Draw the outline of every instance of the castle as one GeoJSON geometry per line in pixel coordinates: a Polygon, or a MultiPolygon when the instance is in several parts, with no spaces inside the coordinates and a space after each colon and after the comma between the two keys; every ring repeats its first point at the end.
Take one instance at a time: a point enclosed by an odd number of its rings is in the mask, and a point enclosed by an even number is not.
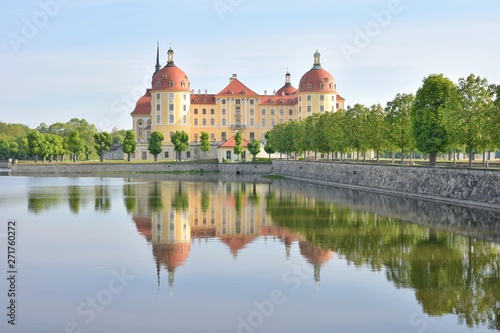
{"type": "Polygon", "coordinates": [[[167,64],[161,69],[158,45],[157,50],[155,71],[153,75],[151,86],[137,102],[131,116],[138,143],[134,158],[146,160],[152,158],[147,149],[149,136],[153,132],[161,132],[165,138],[163,145],[163,151],[159,159],[173,159],[175,155],[169,137],[176,131],[185,131],[190,137],[190,150],[186,152],[184,158],[194,158],[193,153],[199,152],[198,142],[202,131],[209,133],[211,143],[216,147],[224,143],[238,131],[242,132],[243,138],[249,141],[256,139],[263,141],[265,133],[276,124],[291,120],[301,120],[316,113],[335,112],[339,109],[343,109],[345,100],[337,93],[335,80],[332,75],[321,66],[320,53],[315,51],[313,67],[301,77],[297,89],[291,83],[291,76],[288,70],[285,76],[285,82],[283,86],[271,94],[260,95],[249,88],[239,80],[235,73],[230,77],[229,84],[216,94],[208,94],[207,91],[195,93],[185,72],[174,64],[174,51],[169,47],[167,64]]]}

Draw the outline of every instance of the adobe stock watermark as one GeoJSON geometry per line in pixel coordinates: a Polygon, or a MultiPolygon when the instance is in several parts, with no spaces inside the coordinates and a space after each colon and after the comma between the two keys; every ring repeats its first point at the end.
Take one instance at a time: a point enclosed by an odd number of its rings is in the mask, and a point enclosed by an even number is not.
{"type": "Polygon", "coordinates": [[[119,294],[124,291],[129,284],[129,282],[135,279],[136,276],[128,275],[123,267],[120,272],[114,269],[110,272],[113,276],[109,281],[106,287],[100,290],[92,297],[88,297],[77,306],[76,313],[79,317],[79,321],[70,321],[66,323],[64,329],[58,333],[83,333],[82,327],[84,323],[87,325],[93,322],[99,313],[101,313],[113,300],[115,295],[119,294]]]}
{"type": "Polygon", "coordinates": [[[303,281],[311,277],[312,270],[306,262],[303,262],[301,266],[294,265],[292,268],[284,272],[281,279],[284,285],[288,285],[288,289],[274,289],[270,292],[269,297],[261,301],[254,300],[253,305],[255,309],[245,316],[239,316],[237,319],[238,325],[236,331],[238,333],[252,333],[264,324],[265,320],[273,315],[279,305],[284,304],[287,299],[286,294],[287,290],[290,292],[296,292],[302,284],[303,281]]]}
{"type": "Polygon", "coordinates": [[[63,5],[67,4],[72,0],[40,0],[38,3],[38,8],[30,17],[21,17],[22,25],[19,33],[11,32],[8,33],[7,37],[12,47],[16,53],[20,51],[21,45],[27,44],[38,35],[41,29],[48,25],[51,20],[58,15],[63,5]]]}
{"type": "Polygon", "coordinates": [[[404,10],[400,0],[390,0],[388,3],[386,8],[378,11],[372,11],[371,14],[373,20],[368,21],[363,27],[356,26],[354,30],[355,34],[352,43],[342,42],[339,46],[346,60],[350,62],[353,55],[361,53],[362,50],[369,46],[373,39],[380,35],[381,32],[391,24],[394,16],[399,14],[404,10]]]}
{"type": "Polygon", "coordinates": [[[115,125],[117,120],[124,120],[131,121],[130,113],[134,110],[136,103],[140,97],[144,95],[147,89],[151,87],[151,82],[152,72],[150,68],[144,65],[145,74],[143,78],[142,83],[136,85],[130,89],[129,93],[123,94],[118,98],[114,100],[111,104],[111,109],[112,113],[117,114],[117,119],[116,117],[114,121],[108,118],[101,119],[97,126],[99,130],[104,131],[111,131],[115,125]]]}
{"type": "Polygon", "coordinates": [[[214,10],[215,10],[220,20],[223,21],[224,17],[227,12],[231,12],[243,3],[244,0],[215,0],[213,3],[214,10]]]}

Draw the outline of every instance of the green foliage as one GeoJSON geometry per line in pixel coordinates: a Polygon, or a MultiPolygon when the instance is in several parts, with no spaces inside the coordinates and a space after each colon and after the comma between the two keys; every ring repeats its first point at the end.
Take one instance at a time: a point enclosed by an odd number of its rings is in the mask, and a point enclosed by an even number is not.
{"type": "Polygon", "coordinates": [[[345,124],[346,127],[347,141],[352,148],[358,153],[357,156],[359,162],[359,153],[363,153],[367,151],[370,144],[370,125],[368,121],[368,117],[370,112],[369,108],[361,104],[356,104],[352,107],[348,106],[346,112],[347,120],[345,124]]]}
{"type": "Polygon", "coordinates": [[[237,132],[234,138],[235,138],[235,146],[233,149],[234,155],[235,153],[238,157],[238,160],[240,155],[240,154],[244,152],[244,148],[242,146],[242,136],[241,132],[237,132]]]}
{"type": "Polygon", "coordinates": [[[122,145],[128,131],[129,130],[121,129],[123,130],[119,130],[115,127],[114,127],[111,132],[110,134],[112,138],[112,146],[115,146],[122,145]]]}
{"type": "Polygon", "coordinates": [[[112,144],[112,140],[113,140],[110,134],[106,132],[102,132],[98,133],[94,133],[94,141],[95,142],[94,147],[98,153],[100,157],[100,161],[103,162],[104,160],[104,154],[111,148],[112,144]]]}
{"type": "Polygon", "coordinates": [[[164,139],[164,137],[162,133],[158,132],[152,132],[150,137],[149,140],[148,151],[154,156],[154,160],[157,161],[157,157],[162,151],[162,143],[164,139]]]}
{"type": "Polygon", "coordinates": [[[181,161],[182,151],[187,151],[189,147],[189,135],[184,131],[177,131],[171,135],[171,141],[174,146],[174,150],[178,153],[178,160],[181,161]]]}
{"type": "Polygon", "coordinates": [[[367,147],[372,150],[376,152],[377,158],[377,164],[379,161],[380,153],[387,145],[387,140],[385,135],[384,116],[385,118],[384,110],[380,104],[370,106],[369,112],[367,116],[367,125],[365,135],[366,135],[367,147]]]}
{"type": "Polygon", "coordinates": [[[436,161],[437,153],[446,151],[451,140],[446,129],[445,122],[445,114],[449,112],[448,108],[455,89],[455,84],[441,74],[432,74],[425,78],[422,85],[417,91],[414,105],[411,111],[412,123],[412,133],[414,137],[417,149],[426,154],[430,154],[429,165],[435,165],[436,161]]]}
{"type": "Polygon", "coordinates": [[[11,124],[5,123],[0,121],[0,141],[12,142],[14,141],[20,144],[19,139],[26,137],[31,131],[28,126],[20,124],[11,124]]]}
{"type": "Polygon", "coordinates": [[[494,141],[492,137],[492,133],[488,128],[488,123],[491,121],[490,116],[493,105],[493,92],[487,80],[478,76],[472,74],[465,78],[460,78],[458,85],[449,101],[447,114],[445,114],[446,120],[445,124],[449,133],[452,133],[452,140],[459,145],[465,145],[469,154],[469,166],[472,166],[472,160],[473,154],[476,149],[486,149],[494,147],[494,141]]]}
{"type": "Polygon", "coordinates": [[[256,155],[260,152],[261,146],[260,141],[256,139],[254,139],[249,143],[248,144],[248,149],[253,158],[252,158],[255,162],[256,155]]]}
{"type": "Polygon", "coordinates": [[[272,131],[270,131],[265,133],[265,139],[267,140],[265,145],[264,147],[264,151],[269,155],[269,159],[271,159],[271,157],[270,155],[275,153],[276,152],[274,147],[272,144],[272,139],[270,139],[271,135],[272,135],[272,131]]]}
{"type": "Polygon", "coordinates": [[[201,131],[200,142],[200,148],[202,152],[209,152],[210,150],[210,146],[209,135],[208,133],[203,131],[202,133],[201,131]]]}
{"type": "Polygon", "coordinates": [[[130,130],[127,130],[125,134],[123,141],[122,149],[125,154],[127,154],[127,159],[129,163],[131,159],[131,154],[135,153],[137,141],[136,140],[136,135],[134,131],[130,130]]]}
{"type": "Polygon", "coordinates": [[[38,160],[39,156],[43,156],[45,152],[45,146],[44,148],[45,140],[44,135],[38,131],[34,130],[27,136],[28,144],[28,155],[34,157],[36,163],[38,160]]]}
{"type": "Polygon", "coordinates": [[[80,135],[78,131],[72,131],[65,139],[65,146],[68,151],[73,155],[72,158],[73,162],[75,162],[78,155],[84,152],[85,147],[85,143],[84,142],[80,137],[80,135]]]}
{"type": "Polygon", "coordinates": [[[19,148],[17,142],[13,141],[11,142],[0,140],[0,157],[6,159],[14,157],[17,153],[19,148]]]}
{"type": "Polygon", "coordinates": [[[410,113],[413,107],[415,100],[415,96],[412,94],[400,94],[398,93],[393,100],[388,102],[385,109],[385,133],[388,143],[387,147],[394,146],[400,149],[401,153],[401,162],[403,162],[405,150],[414,148],[415,144],[411,131],[411,118],[410,113]]]}

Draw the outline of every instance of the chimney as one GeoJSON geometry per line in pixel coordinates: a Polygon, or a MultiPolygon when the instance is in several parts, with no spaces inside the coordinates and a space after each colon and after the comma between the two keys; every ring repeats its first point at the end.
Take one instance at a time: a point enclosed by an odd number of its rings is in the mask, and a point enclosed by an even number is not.
{"type": "Polygon", "coordinates": [[[198,89],[198,94],[201,94],[201,89],[198,89]]]}
{"type": "Polygon", "coordinates": [[[267,95],[267,90],[264,90],[264,95],[267,95]]]}
{"type": "Polygon", "coordinates": [[[273,95],[276,95],[276,91],[274,89],[273,91],[273,95]]]}
{"type": "Polygon", "coordinates": [[[207,89],[205,89],[205,95],[207,95],[207,89]]]}
{"type": "Polygon", "coordinates": [[[237,74],[232,74],[232,77],[230,77],[230,82],[231,82],[235,79],[237,79],[237,74]]]}

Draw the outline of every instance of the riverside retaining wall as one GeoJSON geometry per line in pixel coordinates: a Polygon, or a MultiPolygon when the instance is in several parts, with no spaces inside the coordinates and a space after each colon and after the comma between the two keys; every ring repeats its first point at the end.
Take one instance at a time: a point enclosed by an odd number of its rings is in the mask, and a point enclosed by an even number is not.
{"type": "Polygon", "coordinates": [[[217,163],[205,164],[183,163],[106,163],[84,164],[80,163],[74,164],[16,164],[12,165],[11,175],[45,175],[49,174],[54,175],[77,174],[92,174],[115,173],[125,173],[170,172],[219,172],[219,166],[217,163]]]}
{"type": "Polygon", "coordinates": [[[477,202],[500,206],[500,171],[472,169],[423,167],[383,165],[352,164],[340,163],[287,161],[275,160],[273,164],[273,173],[279,175],[343,185],[353,188],[364,188],[370,190],[383,190],[387,193],[417,197],[421,196],[436,200],[442,199],[448,201],[460,200],[477,202]]]}

